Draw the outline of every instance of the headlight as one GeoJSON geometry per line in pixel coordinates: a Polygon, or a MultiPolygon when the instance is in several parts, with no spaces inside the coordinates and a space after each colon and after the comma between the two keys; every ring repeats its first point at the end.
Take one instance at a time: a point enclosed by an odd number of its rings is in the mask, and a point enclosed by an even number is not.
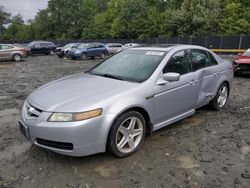
{"type": "Polygon", "coordinates": [[[49,122],[67,122],[80,121],[88,119],[99,116],[102,114],[102,109],[100,108],[98,109],[93,110],[89,111],[76,113],[56,113],[56,112],[51,115],[48,119],[49,122]]]}

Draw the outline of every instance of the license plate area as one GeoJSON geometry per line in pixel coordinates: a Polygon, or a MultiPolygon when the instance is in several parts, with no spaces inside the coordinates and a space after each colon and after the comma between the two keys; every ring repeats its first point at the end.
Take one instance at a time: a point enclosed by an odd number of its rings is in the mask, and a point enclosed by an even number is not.
{"type": "Polygon", "coordinates": [[[29,141],[30,139],[28,126],[27,128],[23,123],[19,121],[19,127],[21,134],[27,138],[29,141]]]}

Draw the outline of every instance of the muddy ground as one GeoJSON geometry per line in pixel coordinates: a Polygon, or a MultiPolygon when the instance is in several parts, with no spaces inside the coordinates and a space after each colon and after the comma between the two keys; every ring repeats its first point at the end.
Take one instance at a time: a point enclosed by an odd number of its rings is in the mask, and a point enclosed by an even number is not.
{"type": "Polygon", "coordinates": [[[18,120],[22,104],[29,93],[36,88],[48,82],[64,76],[86,70],[98,63],[99,59],[83,61],[60,60],[55,56],[36,56],[19,63],[8,63],[0,62],[0,187],[20,187],[25,188],[36,187],[47,188],[76,187],[88,188],[95,187],[165,187],[188,187],[192,188],[201,187],[223,187],[227,188],[234,187],[250,188],[250,77],[236,77],[234,83],[229,102],[223,111],[217,112],[205,108],[199,109],[195,115],[156,132],[146,139],[142,147],[137,153],[130,157],[122,159],[117,159],[106,153],[94,155],[86,157],[76,158],[59,155],[31,145],[19,132],[18,125],[18,120]]]}

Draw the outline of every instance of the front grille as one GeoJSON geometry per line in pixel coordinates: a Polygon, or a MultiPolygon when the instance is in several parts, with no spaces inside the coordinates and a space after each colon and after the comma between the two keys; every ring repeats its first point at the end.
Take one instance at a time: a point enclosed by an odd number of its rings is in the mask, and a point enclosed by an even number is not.
{"type": "Polygon", "coordinates": [[[38,144],[49,147],[58,149],[69,150],[73,150],[73,144],[71,143],[60,142],[48,140],[43,139],[39,138],[36,139],[38,144]]]}
{"type": "Polygon", "coordinates": [[[237,68],[242,71],[250,71],[250,64],[239,64],[237,68]]]}
{"type": "Polygon", "coordinates": [[[36,118],[40,116],[40,115],[43,111],[40,109],[30,105],[30,104],[27,103],[26,105],[27,115],[30,117],[36,118]]]}

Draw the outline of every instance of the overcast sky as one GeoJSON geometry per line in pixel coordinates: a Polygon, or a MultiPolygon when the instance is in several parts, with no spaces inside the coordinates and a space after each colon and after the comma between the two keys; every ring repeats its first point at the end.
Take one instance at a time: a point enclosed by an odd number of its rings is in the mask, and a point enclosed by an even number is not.
{"type": "Polygon", "coordinates": [[[29,19],[33,19],[38,11],[40,10],[38,9],[45,9],[47,6],[47,0],[0,0],[0,6],[4,6],[7,11],[8,12],[9,12],[13,15],[15,15],[19,13],[22,15],[24,20],[26,21],[29,19]]]}

